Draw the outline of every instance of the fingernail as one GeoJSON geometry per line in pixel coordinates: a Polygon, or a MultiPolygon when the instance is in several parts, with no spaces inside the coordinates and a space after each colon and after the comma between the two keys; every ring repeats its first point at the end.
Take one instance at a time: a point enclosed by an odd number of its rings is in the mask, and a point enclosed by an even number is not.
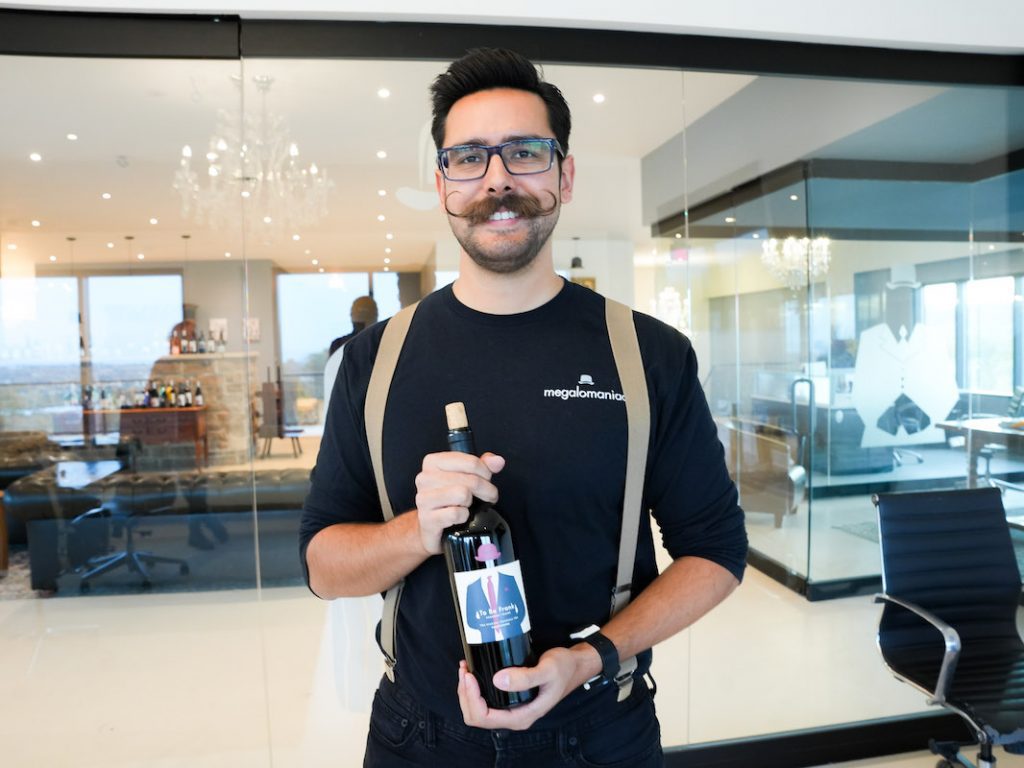
{"type": "Polygon", "coordinates": [[[499,688],[503,690],[508,690],[510,684],[509,675],[507,674],[499,674],[495,677],[495,685],[499,688]]]}

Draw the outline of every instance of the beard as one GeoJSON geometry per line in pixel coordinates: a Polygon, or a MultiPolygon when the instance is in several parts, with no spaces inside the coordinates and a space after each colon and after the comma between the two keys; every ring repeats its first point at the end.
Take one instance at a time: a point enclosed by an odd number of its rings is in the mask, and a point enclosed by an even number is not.
{"type": "Polygon", "coordinates": [[[512,274],[527,268],[536,258],[549,239],[558,220],[559,202],[554,193],[547,191],[553,200],[545,209],[536,198],[530,195],[510,194],[500,197],[488,197],[470,205],[460,213],[453,213],[445,199],[445,209],[450,217],[467,222],[470,226],[460,231],[453,222],[452,231],[462,248],[476,265],[490,272],[500,274],[512,274]],[[527,229],[525,237],[515,240],[500,240],[497,244],[484,245],[474,227],[489,221],[491,216],[502,208],[516,214],[520,221],[525,222],[527,229]]]}

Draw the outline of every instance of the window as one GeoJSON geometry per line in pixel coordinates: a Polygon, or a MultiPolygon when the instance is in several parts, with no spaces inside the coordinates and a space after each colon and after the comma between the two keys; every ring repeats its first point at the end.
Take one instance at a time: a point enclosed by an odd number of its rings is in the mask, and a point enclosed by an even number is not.
{"type": "Polygon", "coordinates": [[[1011,275],[970,281],[963,286],[966,308],[965,320],[967,333],[966,356],[967,386],[970,391],[1009,394],[1013,392],[1013,342],[1014,279],[1011,275]]]}

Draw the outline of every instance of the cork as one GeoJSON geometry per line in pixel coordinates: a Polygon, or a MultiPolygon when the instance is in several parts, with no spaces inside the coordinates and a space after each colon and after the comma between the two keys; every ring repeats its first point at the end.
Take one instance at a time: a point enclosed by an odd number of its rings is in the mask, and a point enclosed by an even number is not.
{"type": "Polygon", "coordinates": [[[463,402],[454,402],[445,406],[447,421],[449,430],[464,429],[468,429],[468,420],[463,402]]]}

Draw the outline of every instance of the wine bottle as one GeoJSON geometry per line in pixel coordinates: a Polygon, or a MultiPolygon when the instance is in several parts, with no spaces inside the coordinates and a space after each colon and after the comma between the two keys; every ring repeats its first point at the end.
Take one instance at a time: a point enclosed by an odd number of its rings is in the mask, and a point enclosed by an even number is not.
{"type": "Polygon", "coordinates": [[[202,390],[199,381],[197,380],[195,393],[194,398],[194,402],[197,407],[204,407],[204,398],[202,390]]]}
{"type": "MultiPolygon", "coordinates": [[[[520,565],[515,556],[509,524],[491,505],[474,498],[466,523],[447,528],[443,535],[443,548],[467,665],[478,681],[484,699],[491,708],[509,709],[526,703],[537,696],[537,689],[513,692],[503,691],[493,685],[493,674],[509,666],[532,666],[536,664],[530,637],[530,623],[520,565]]],[[[447,404],[448,442],[450,450],[477,455],[463,403],[447,404]]]]}

